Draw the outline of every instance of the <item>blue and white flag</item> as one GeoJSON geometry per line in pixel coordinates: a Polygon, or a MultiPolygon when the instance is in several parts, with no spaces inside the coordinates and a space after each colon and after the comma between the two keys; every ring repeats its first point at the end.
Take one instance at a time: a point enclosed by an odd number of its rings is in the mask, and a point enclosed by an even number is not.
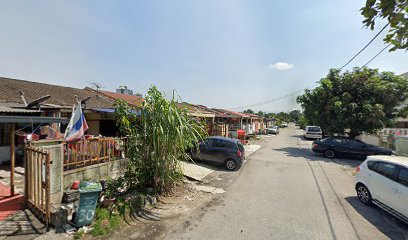
{"type": "Polygon", "coordinates": [[[81,104],[79,101],[73,108],[73,112],[65,133],[64,139],[68,142],[81,139],[84,136],[85,132],[88,128],[88,126],[85,118],[83,112],[82,114],[81,104]]]}

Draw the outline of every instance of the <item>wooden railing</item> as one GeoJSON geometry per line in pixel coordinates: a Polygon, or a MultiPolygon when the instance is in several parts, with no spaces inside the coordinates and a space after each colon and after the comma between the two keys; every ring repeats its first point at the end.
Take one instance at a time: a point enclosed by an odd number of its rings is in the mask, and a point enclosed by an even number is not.
{"type": "Polygon", "coordinates": [[[63,143],[64,155],[64,170],[68,170],[77,168],[96,164],[109,161],[116,159],[123,159],[127,157],[127,138],[119,138],[102,137],[98,138],[92,138],[79,141],[72,143],[63,143]]]}
{"type": "Polygon", "coordinates": [[[25,189],[26,201],[29,208],[37,217],[45,223],[48,229],[50,218],[50,165],[51,161],[50,158],[50,154],[44,150],[27,144],[25,149],[26,157],[25,182],[25,189]]]}
{"type": "Polygon", "coordinates": [[[390,134],[405,135],[408,135],[408,128],[385,128],[381,131],[381,135],[386,136],[388,136],[390,134]]]}

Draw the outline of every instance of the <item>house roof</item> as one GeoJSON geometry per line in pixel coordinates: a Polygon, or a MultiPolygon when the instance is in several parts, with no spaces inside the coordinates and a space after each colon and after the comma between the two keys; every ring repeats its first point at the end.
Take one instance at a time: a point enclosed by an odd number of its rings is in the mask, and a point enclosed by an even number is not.
{"type": "Polygon", "coordinates": [[[254,114],[249,114],[247,113],[245,114],[249,116],[253,119],[260,119],[263,118],[258,115],[254,114]]]}
{"type": "Polygon", "coordinates": [[[113,100],[117,100],[118,99],[123,100],[129,104],[136,106],[140,106],[144,100],[143,98],[138,96],[125,94],[118,93],[107,91],[98,90],[98,91],[95,90],[90,88],[86,88],[84,89],[89,90],[96,93],[96,92],[101,94],[113,100]]]}
{"type": "Polygon", "coordinates": [[[42,112],[38,110],[28,109],[13,108],[5,106],[0,106],[0,113],[38,113],[42,112]]]}
{"type": "Polygon", "coordinates": [[[223,113],[216,111],[216,110],[203,105],[194,104],[195,108],[200,109],[202,111],[203,111],[214,114],[214,117],[229,117],[229,116],[223,113]]]}
{"type": "Polygon", "coordinates": [[[180,103],[176,103],[179,107],[183,107],[186,108],[191,116],[201,117],[214,118],[215,116],[214,112],[206,110],[198,105],[191,104],[189,103],[184,102],[180,103]]]}
{"type": "Polygon", "coordinates": [[[214,109],[214,110],[223,114],[228,115],[225,117],[236,118],[251,118],[247,115],[242,113],[236,112],[230,110],[222,109],[214,109]]]}
{"type": "Polygon", "coordinates": [[[41,103],[42,107],[47,108],[64,108],[71,109],[75,102],[75,95],[80,100],[91,97],[86,103],[85,109],[109,108],[113,108],[113,101],[110,99],[102,95],[98,95],[86,90],[69,87],[55,85],[36,82],[0,77],[0,106],[19,107],[25,107],[24,103],[20,96],[19,91],[24,92],[24,96],[27,102],[33,101],[45,95],[50,95],[50,98],[41,103]]]}
{"type": "Polygon", "coordinates": [[[220,110],[230,114],[236,115],[240,116],[240,117],[245,119],[246,117],[246,119],[253,118],[251,119],[257,118],[257,119],[261,118],[259,116],[254,114],[250,114],[238,112],[233,111],[224,109],[218,109],[220,110]]]}

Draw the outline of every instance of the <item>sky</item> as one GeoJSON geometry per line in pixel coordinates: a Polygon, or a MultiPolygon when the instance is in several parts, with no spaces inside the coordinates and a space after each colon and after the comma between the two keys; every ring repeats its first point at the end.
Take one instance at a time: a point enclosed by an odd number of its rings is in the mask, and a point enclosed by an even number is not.
{"type": "MultiPolygon", "coordinates": [[[[116,87],[124,85],[138,93],[145,94],[150,86],[154,84],[168,95],[175,89],[183,101],[219,108],[225,108],[240,111],[246,106],[278,98],[314,85],[316,81],[327,75],[330,68],[339,68],[364,46],[386,23],[380,21],[374,31],[364,28],[359,10],[365,1],[347,0],[340,1],[326,0],[295,1],[291,0],[272,1],[268,0],[193,0],[105,1],[101,0],[73,1],[26,1],[14,0],[0,2],[0,76],[79,88],[84,88],[98,82],[106,91],[115,91],[116,87]]],[[[391,71],[397,74],[408,72],[408,52],[400,50],[395,52],[384,52],[368,66],[383,71],[391,71]]],[[[296,94],[280,100],[250,108],[256,111],[278,112],[300,109],[295,100],[296,94]]],[[[345,70],[364,64],[384,47],[383,34],[359,56],[345,70]]]]}

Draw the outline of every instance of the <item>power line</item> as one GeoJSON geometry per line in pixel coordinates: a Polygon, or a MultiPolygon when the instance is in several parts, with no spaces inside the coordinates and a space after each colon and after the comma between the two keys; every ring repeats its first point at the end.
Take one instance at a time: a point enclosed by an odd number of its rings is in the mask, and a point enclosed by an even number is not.
{"type": "Polygon", "coordinates": [[[384,51],[392,45],[390,44],[389,44],[386,46],[372,58],[365,64],[361,67],[359,68],[361,69],[368,65],[370,63],[384,51]]]}
{"type": "MultiPolygon", "coordinates": [[[[301,89],[296,91],[295,91],[285,95],[272,99],[266,101],[253,104],[239,107],[229,108],[232,109],[240,109],[254,107],[271,103],[277,101],[278,101],[296,94],[300,93],[305,89],[301,89]]],[[[359,55],[379,36],[389,25],[389,23],[387,23],[368,43],[357,53],[345,64],[340,68],[339,69],[341,70],[349,64],[359,55]]],[[[376,55],[365,64],[360,69],[364,67],[370,63],[372,61],[386,49],[392,44],[389,44],[384,48],[376,55]]],[[[312,87],[316,85],[316,83],[311,86],[309,87],[312,87]]]]}
{"type": "Polygon", "coordinates": [[[290,93],[283,96],[282,96],[272,99],[262,102],[249,105],[239,107],[229,108],[232,109],[238,109],[254,107],[256,106],[263,105],[277,101],[291,96],[299,93],[303,91],[303,89],[302,89],[295,92],[290,93]]]}
{"type": "Polygon", "coordinates": [[[357,56],[367,48],[385,29],[387,26],[388,28],[389,23],[387,23],[371,40],[356,54],[345,64],[339,69],[341,70],[354,60],[357,56]]]}

